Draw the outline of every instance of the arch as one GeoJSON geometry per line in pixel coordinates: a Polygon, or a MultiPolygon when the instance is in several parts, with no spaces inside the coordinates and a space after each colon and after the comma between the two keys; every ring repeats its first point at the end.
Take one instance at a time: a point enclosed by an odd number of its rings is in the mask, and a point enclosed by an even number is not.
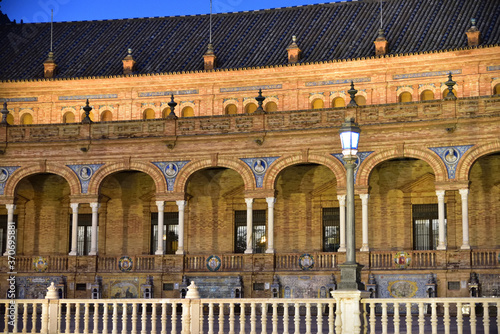
{"type": "MultiPolygon", "coordinates": [[[[89,117],[92,120],[90,121],[94,121],[94,113],[91,111],[90,110],[89,117]]],[[[85,113],[84,111],[81,115],[81,120],[82,122],[85,117],[85,113]]]]}
{"type": "Polygon", "coordinates": [[[500,95],[500,83],[496,84],[493,88],[493,95],[500,95]]]}
{"type": "Polygon", "coordinates": [[[366,99],[367,98],[363,95],[358,94],[358,95],[355,96],[355,101],[358,106],[365,106],[367,104],[366,99]]]}
{"type": "Polygon", "coordinates": [[[435,99],[434,92],[432,90],[428,89],[424,90],[420,93],[420,101],[426,101],[433,100],[435,99]]]}
{"type": "Polygon", "coordinates": [[[170,113],[170,111],[171,111],[169,107],[167,107],[163,109],[162,112],[162,118],[167,118],[170,113]]]}
{"type": "Polygon", "coordinates": [[[237,114],[237,106],[234,104],[227,104],[225,108],[225,113],[226,115],[230,115],[237,114]]]}
{"type": "Polygon", "coordinates": [[[368,181],[372,170],[380,163],[391,159],[404,157],[420,159],[424,161],[430,165],[434,172],[436,182],[443,182],[448,181],[448,176],[446,167],[438,155],[430,150],[424,150],[416,148],[405,148],[402,151],[395,148],[373,153],[367,157],[360,166],[357,174],[356,183],[359,186],[368,186],[368,181]]]}
{"type": "Polygon", "coordinates": [[[33,124],[33,115],[32,117],[31,113],[25,113],[21,115],[20,123],[23,125],[28,125],[33,124]]]}
{"type": "Polygon", "coordinates": [[[181,113],[182,117],[194,117],[194,111],[193,107],[189,106],[187,106],[183,108],[181,113]]]}
{"type": "Polygon", "coordinates": [[[17,185],[22,179],[28,176],[41,173],[48,173],[55,174],[64,178],[68,182],[70,189],[72,195],[76,195],[81,194],[81,188],[79,180],[77,176],[70,168],[66,166],[47,162],[45,165],[39,163],[30,165],[17,169],[9,178],[6,183],[4,191],[4,196],[14,196],[17,185]]]}
{"type": "Polygon", "coordinates": [[[68,111],[63,115],[62,120],[62,122],[65,123],[75,123],[75,116],[74,112],[70,111],[68,111]]]}
{"type": "Polygon", "coordinates": [[[337,182],[337,188],[345,188],[346,184],[345,168],[339,160],[330,155],[308,155],[306,158],[302,155],[289,155],[278,158],[273,164],[269,166],[269,170],[267,171],[263,181],[263,188],[268,189],[274,189],[276,179],[280,172],[286,168],[297,164],[306,162],[309,163],[314,163],[328,167],[335,175],[337,182]]]}
{"type": "Polygon", "coordinates": [[[143,119],[154,119],[155,117],[155,111],[153,109],[149,108],[143,111],[143,119]]]}
{"type": "Polygon", "coordinates": [[[216,164],[214,165],[212,158],[201,160],[191,161],[179,171],[174,187],[174,192],[185,192],[185,188],[190,176],[197,171],[212,167],[222,167],[231,169],[237,172],[242,178],[245,186],[245,190],[251,190],[255,189],[255,178],[249,166],[240,160],[218,159],[216,164]]]}
{"type": "Polygon", "coordinates": [[[456,172],[456,179],[465,181],[469,179],[470,170],[476,161],[483,156],[496,152],[500,152],[500,141],[497,140],[487,144],[475,146],[465,152],[464,156],[460,160],[457,165],[456,172]]]}
{"type": "Polygon", "coordinates": [[[345,107],[345,99],[339,96],[333,99],[332,104],[333,108],[336,108],[345,107]]]}
{"type": "Polygon", "coordinates": [[[266,112],[274,112],[278,110],[277,103],[273,101],[269,101],[271,102],[266,103],[265,108],[264,108],[266,112]]]}
{"type": "Polygon", "coordinates": [[[255,111],[257,108],[257,104],[256,104],[252,102],[245,104],[245,113],[251,113],[255,112],[255,111]]]}
{"type": "Polygon", "coordinates": [[[312,101],[311,106],[312,109],[320,109],[324,108],[324,102],[322,98],[317,98],[312,101]]]}
{"type": "Polygon", "coordinates": [[[101,114],[100,121],[105,122],[107,122],[112,121],[113,116],[111,111],[109,110],[104,110],[101,114]]]}
{"type": "Polygon", "coordinates": [[[91,179],[88,188],[88,195],[98,195],[100,186],[105,177],[114,173],[124,171],[128,171],[133,170],[143,172],[148,175],[152,178],[156,189],[156,193],[163,193],[167,191],[167,187],[164,175],[157,167],[150,163],[136,162],[130,162],[128,165],[125,161],[117,163],[111,164],[107,164],[102,167],[96,171],[94,175],[91,179]]]}
{"type": "Polygon", "coordinates": [[[7,116],[7,119],[6,120],[9,125],[14,125],[14,117],[10,112],[7,116]]]}
{"type": "Polygon", "coordinates": [[[405,103],[412,102],[412,94],[406,90],[399,95],[398,99],[400,103],[405,103]]]}

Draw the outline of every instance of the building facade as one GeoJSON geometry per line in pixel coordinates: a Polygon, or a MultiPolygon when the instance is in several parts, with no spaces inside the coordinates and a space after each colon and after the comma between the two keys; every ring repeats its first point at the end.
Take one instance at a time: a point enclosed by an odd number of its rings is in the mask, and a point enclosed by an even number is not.
{"type": "MultiPolygon", "coordinates": [[[[385,28],[379,32],[379,2],[362,1],[213,15],[214,42],[208,46],[208,16],[54,23],[54,51],[47,55],[46,41],[51,29],[47,24],[4,25],[0,97],[5,104],[0,134],[0,218],[2,237],[1,277],[10,272],[6,246],[8,222],[15,222],[17,241],[15,261],[18,298],[37,298],[51,281],[58,282],[66,298],[90,298],[93,290],[103,297],[175,297],[181,295],[190,279],[202,286],[202,296],[229,297],[323,297],[341,280],[338,265],[345,261],[345,175],[338,132],[344,118],[354,118],[362,129],[355,177],[356,248],[363,281],[376,297],[468,296],[478,277],[479,296],[497,296],[500,285],[500,51],[496,1],[463,1],[452,10],[430,1],[391,0],[384,3],[385,28]]],[[[7,280],[2,279],[0,294],[7,290],[7,280]]]]}

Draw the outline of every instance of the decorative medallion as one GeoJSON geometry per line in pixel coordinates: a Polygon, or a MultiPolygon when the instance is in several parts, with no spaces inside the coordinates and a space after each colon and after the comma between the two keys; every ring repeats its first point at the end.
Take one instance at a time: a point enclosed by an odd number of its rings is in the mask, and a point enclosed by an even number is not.
{"type": "Polygon", "coordinates": [[[212,255],[207,258],[206,263],[208,270],[214,272],[220,269],[221,265],[221,260],[218,256],[214,255],[212,255]]]}
{"type": "Polygon", "coordinates": [[[93,174],[93,169],[86,165],[83,166],[81,166],[78,170],[78,175],[81,180],[86,181],[90,180],[93,174]]]}
{"type": "Polygon", "coordinates": [[[47,259],[41,256],[33,258],[33,267],[34,271],[39,272],[46,272],[48,268],[48,264],[47,259]]]}
{"type": "Polygon", "coordinates": [[[403,269],[407,268],[410,264],[411,260],[410,254],[404,251],[399,251],[401,252],[397,252],[394,257],[394,262],[397,268],[403,269]]]}
{"type": "Polygon", "coordinates": [[[0,182],[4,182],[8,179],[9,175],[9,171],[8,170],[4,168],[0,168],[0,182]]]}
{"type": "Polygon", "coordinates": [[[395,298],[411,298],[415,296],[418,290],[418,287],[416,282],[414,282],[406,280],[398,280],[396,281],[390,282],[388,285],[388,290],[390,295],[395,298]]]}
{"type": "Polygon", "coordinates": [[[459,161],[466,151],[474,145],[461,145],[463,146],[458,146],[450,147],[452,146],[444,147],[429,147],[429,149],[435,152],[442,160],[445,164],[448,172],[448,179],[455,179],[456,169],[459,161]]]}
{"type": "Polygon", "coordinates": [[[83,165],[67,165],[77,176],[79,179],[81,186],[82,192],[83,194],[87,193],[89,184],[91,179],[93,175],[103,164],[87,164],[83,165]]]}
{"type": "Polygon", "coordinates": [[[263,159],[254,159],[254,161],[252,163],[252,168],[255,173],[261,175],[259,174],[264,174],[267,169],[267,162],[263,159]]]}
{"type": "Polygon", "coordinates": [[[174,178],[178,173],[179,168],[176,163],[168,163],[164,168],[164,172],[167,178],[174,178]]]}
{"type": "Polygon", "coordinates": [[[314,266],[314,257],[309,254],[304,254],[299,257],[299,265],[302,270],[309,270],[313,268],[314,266]]]}
{"type": "Polygon", "coordinates": [[[444,162],[448,164],[455,164],[458,160],[459,156],[459,152],[455,149],[453,147],[449,147],[443,155],[444,157],[444,162]]]}
{"type": "Polygon", "coordinates": [[[263,188],[263,182],[266,171],[267,172],[268,168],[273,162],[280,157],[264,157],[262,158],[239,158],[244,162],[250,167],[254,175],[256,183],[256,188],[263,188]]]}
{"type": "Polygon", "coordinates": [[[118,260],[118,264],[119,268],[122,272],[128,272],[132,270],[133,266],[133,262],[131,258],[127,256],[123,256],[118,260]]]}
{"type": "Polygon", "coordinates": [[[160,169],[164,176],[167,184],[167,191],[173,191],[176,178],[179,172],[189,161],[170,161],[152,162],[156,167],[160,169]]]}

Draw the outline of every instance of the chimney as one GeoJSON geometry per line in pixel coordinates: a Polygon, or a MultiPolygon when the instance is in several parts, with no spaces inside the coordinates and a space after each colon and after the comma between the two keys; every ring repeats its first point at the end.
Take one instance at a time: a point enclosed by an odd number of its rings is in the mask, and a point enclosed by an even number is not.
{"type": "Polygon", "coordinates": [[[53,78],[55,75],[57,65],[56,64],[54,60],[54,55],[52,51],[50,53],[49,51],[48,57],[44,62],[44,77],[47,78],[53,78]]]}
{"type": "Polygon", "coordinates": [[[475,24],[476,24],[476,19],[472,18],[471,21],[472,26],[470,27],[466,33],[468,41],[468,46],[478,46],[480,42],[480,32],[477,28],[475,24]]]}
{"type": "Polygon", "coordinates": [[[380,28],[379,31],[378,36],[374,42],[375,46],[375,50],[376,56],[384,55],[388,53],[388,42],[384,34],[384,29],[380,28]]]}
{"type": "Polygon", "coordinates": [[[134,69],[135,71],[135,66],[136,62],[133,58],[132,53],[132,49],[130,48],[129,47],[127,56],[122,60],[123,62],[123,74],[126,75],[133,74],[134,69]]]}
{"type": "Polygon", "coordinates": [[[208,48],[206,52],[203,56],[204,60],[204,69],[207,70],[213,70],[216,66],[216,57],[214,51],[213,45],[210,42],[208,45],[208,48]]]}
{"type": "Polygon", "coordinates": [[[292,44],[291,44],[287,47],[288,57],[288,63],[297,63],[300,59],[301,54],[301,50],[300,49],[296,43],[296,36],[292,36],[292,44]]]}

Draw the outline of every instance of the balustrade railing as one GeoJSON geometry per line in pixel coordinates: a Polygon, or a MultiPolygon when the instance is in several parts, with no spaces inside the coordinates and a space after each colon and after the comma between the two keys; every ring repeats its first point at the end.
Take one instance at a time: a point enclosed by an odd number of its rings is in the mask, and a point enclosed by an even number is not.
{"type": "MultiPolygon", "coordinates": [[[[417,269],[434,268],[438,266],[436,251],[432,250],[425,251],[417,250],[410,250],[405,252],[407,252],[409,261],[407,267],[417,269]]],[[[396,251],[370,251],[370,269],[397,269],[398,265],[395,260],[396,251]]]]}
{"type": "MultiPolygon", "coordinates": [[[[310,270],[318,269],[316,270],[332,269],[337,268],[338,263],[337,254],[335,253],[327,253],[315,252],[309,254],[314,262],[310,270]]],[[[275,254],[275,265],[276,269],[285,270],[303,270],[300,266],[300,259],[303,254],[297,253],[292,253],[288,254],[275,254]]]]}
{"type": "Polygon", "coordinates": [[[485,250],[475,249],[471,251],[471,265],[475,267],[493,267],[500,266],[500,264],[498,260],[500,255],[500,250],[485,250]]]}

